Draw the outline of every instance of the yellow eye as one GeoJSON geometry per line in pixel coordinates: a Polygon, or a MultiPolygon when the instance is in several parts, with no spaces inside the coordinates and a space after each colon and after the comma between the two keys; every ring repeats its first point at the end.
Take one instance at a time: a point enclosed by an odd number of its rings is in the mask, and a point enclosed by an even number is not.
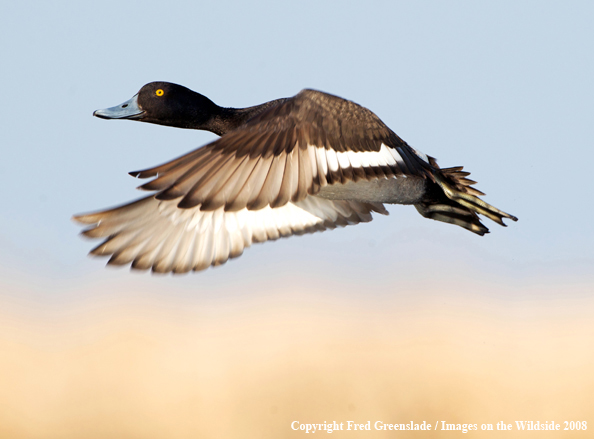
{"type": "Polygon", "coordinates": [[[159,90],[156,90],[155,94],[158,96],[163,96],[164,92],[162,89],[157,89],[159,90]]]}

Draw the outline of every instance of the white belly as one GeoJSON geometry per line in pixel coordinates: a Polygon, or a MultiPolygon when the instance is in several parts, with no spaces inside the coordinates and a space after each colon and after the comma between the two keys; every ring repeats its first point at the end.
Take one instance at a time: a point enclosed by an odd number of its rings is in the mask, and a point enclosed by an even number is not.
{"type": "Polygon", "coordinates": [[[336,184],[323,187],[316,196],[327,199],[334,200],[347,200],[369,202],[377,202],[393,204],[417,204],[422,198],[426,189],[426,179],[417,177],[398,178],[393,178],[368,181],[350,182],[343,184],[336,184]]]}

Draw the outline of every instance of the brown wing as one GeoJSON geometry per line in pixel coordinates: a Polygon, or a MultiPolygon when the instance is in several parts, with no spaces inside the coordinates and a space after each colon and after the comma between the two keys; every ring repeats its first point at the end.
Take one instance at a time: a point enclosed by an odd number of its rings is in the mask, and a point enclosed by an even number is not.
{"type": "Polygon", "coordinates": [[[162,200],[180,199],[178,206],[185,209],[200,206],[200,210],[213,210],[223,207],[228,211],[236,211],[245,208],[256,210],[268,206],[275,207],[302,200],[308,195],[316,195],[322,186],[366,179],[389,178],[400,175],[413,175],[431,178],[431,165],[396,135],[371,111],[352,102],[314,90],[304,90],[297,95],[271,108],[252,119],[246,124],[209,144],[161,166],[130,174],[142,178],[158,176],[140,188],[159,192],[155,198],[162,200]]]}

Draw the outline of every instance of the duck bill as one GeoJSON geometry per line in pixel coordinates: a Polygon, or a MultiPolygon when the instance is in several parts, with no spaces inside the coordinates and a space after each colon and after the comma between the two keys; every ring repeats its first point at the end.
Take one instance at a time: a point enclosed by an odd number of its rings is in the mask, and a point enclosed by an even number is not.
{"type": "Polygon", "coordinates": [[[138,95],[136,95],[129,100],[117,106],[112,107],[98,110],[94,111],[93,115],[100,118],[107,119],[139,119],[144,112],[138,105],[138,95]]]}

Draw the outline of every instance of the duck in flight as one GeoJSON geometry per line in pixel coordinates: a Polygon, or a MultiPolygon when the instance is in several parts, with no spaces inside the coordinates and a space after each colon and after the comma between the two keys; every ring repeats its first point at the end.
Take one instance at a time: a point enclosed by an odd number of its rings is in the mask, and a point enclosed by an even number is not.
{"type": "Polygon", "coordinates": [[[152,193],[148,196],[113,209],[74,216],[75,221],[91,226],[82,232],[86,237],[104,239],[90,254],[110,257],[108,263],[161,273],[197,271],[225,263],[228,259],[240,256],[250,244],[371,221],[373,213],[388,214],[383,204],[412,204],[423,217],[456,225],[482,236],[489,232],[476,214],[480,214],[504,226],[503,218],[518,220],[478,198],[483,193],[472,187],[474,183],[460,167],[440,168],[434,159],[409,146],[369,110],[355,103],[323,92],[307,89],[294,96],[240,109],[220,107],[204,96],[180,85],[164,82],[152,82],[142,87],[138,94],[119,106],[95,111],[94,116],[106,119],[126,119],[176,127],[211,131],[221,138],[161,166],[129,173],[138,178],[155,178],[139,187],[152,193]]]}

